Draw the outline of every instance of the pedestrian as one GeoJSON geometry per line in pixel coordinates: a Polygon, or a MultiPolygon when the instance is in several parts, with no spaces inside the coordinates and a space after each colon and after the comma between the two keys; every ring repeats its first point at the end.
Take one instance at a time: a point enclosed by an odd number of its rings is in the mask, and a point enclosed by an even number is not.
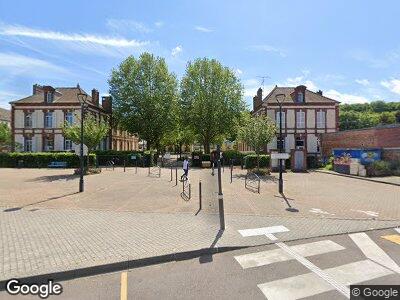
{"type": "Polygon", "coordinates": [[[181,181],[183,181],[188,179],[189,163],[188,158],[186,155],[185,158],[183,162],[183,169],[184,173],[182,174],[180,182],[181,181]]]}

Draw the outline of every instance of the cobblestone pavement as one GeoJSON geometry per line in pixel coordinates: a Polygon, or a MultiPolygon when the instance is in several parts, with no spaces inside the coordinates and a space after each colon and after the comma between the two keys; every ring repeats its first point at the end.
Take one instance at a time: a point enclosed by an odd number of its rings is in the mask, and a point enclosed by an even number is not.
{"type": "Polygon", "coordinates": [[[273,217],[226,214],[226,231],[218,235],[219,223],[218,215],[203,213],[197,215],[186,213],[146,213],[61,209],[23,209],[8,211],[0,210],[0,280],[75,270],[77,276],[82,276],[82,268],[97,266],[109,266],[116,263],[122,263],[126,268],[135,266],[135,260],[208,248],[240,247],[266,244],[270,242],[264,235],[245,238],[239,235],[238,230],[243,229],[271,226],[285,226],[290,231],[277,233],[276,237],[281,241],[343,233],[399,226],[400,221],[354,220],[342,220],[315,218],[277,216],[273,217]]]}
{"type": "MultiPolygon", "coordinates": [[[[148,169],[138,169],[137,175],[132,167],[123,172],[122,167],[113,171],[105,170],[100,174],[85,177],[85,193],[77,193],[78,177],[72,175],[72,170],[1,169],[4,175],[0,179],[0,207],[33,209],[38,208],[55,208],[84,209],[118,211],[174,213],[179,212],[196,213],[199,207],[199,180],[202,182],[203,211],[213,213],[217,212],[217,176],[211,176],[211,170],[190,169],[191,193],[193,199],[184,202],[180,196],[182,184],[175,185],[175,170],[173,170],[173,181],[170,169],[162,169],[161,178],[148,175],[148,169]]],[[[245,171],[235,168],[233,172],[233,183],[230,182],[230,169],[225,167],[222,181],[226,213],[265,216],[299,216],[316,218],[400,220],[400,187],[396,186],[315,172],[305,173],[284,173],[284,184],[285,198],[277,193],[277,173],[262,179],[260,186],[260,193],[246,189],[244,185],[245,171]]],[[[178,177],[183,172],[178,169],[178,177]]]]}

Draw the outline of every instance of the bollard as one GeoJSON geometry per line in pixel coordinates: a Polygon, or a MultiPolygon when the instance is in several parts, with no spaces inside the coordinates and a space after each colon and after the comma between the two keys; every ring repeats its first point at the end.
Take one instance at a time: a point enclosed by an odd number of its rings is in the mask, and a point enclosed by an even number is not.
{"type": "Polygon", "coordinates": [[[112,160],[112,164],[113,170],[114,172],[115,165],[114,160],[112,160]]]}
{"type": "Polygon", "coordinates": [[[233,179],[233,166],[232,164],[230,170],[231,168],[230,172],[231,170],[230,174],[231,172],[230,176],[230,180],[231,179],[230,183],[232,183],[233,179]]]}
{"type": "Polygon", "coordinates": [[[138,163],[136,159],[136,163],[135,174],[137,174],[138,163]]]}
{"type": "Polygon", "coordinates": [[[199,212],[202,208],[202,184],[200,179],[199,182],[199,212]]]}
{"type": "Polygon", "coordinates": [[[176,183],[175,186],[179,185],[178,184],[178,170],[177,172],[178,169],[176,165],[175,172],[176,183]]]}
{"type": "Polygon", "coordinates": [[[126,160],[124,158],[124,172],[126,172],[126,160]]]}
{"type": "Polygon", "coordinates": [[[171,173],[170,176],[170,180],[172,183],[173,179],[173,171],[172,166],[171,164],[170,173],[171,173]]]}
{"type": "Polygon", "coordinates": [[[150,176],[150,167],[149,165],[148,172],[148,176],[150,176]]]}

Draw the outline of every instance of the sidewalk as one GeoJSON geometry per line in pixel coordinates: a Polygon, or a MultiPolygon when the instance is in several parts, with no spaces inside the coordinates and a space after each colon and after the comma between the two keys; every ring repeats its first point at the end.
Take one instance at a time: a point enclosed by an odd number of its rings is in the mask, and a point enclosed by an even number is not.
{"type": "Polygon", "coordinates": [[[238,233],[238,229],[244,229],[282,225],[291,231],[275,234],[280,241],[284,241],[328,235],[400,226],[400,221],[353,220],[294,217],[271,217],[238,215],[230,214],[226,215],[226,230],[219,236],[219,215],[201,213],[196,216],[190,213],[144,213],[64,209],[24,209],[6,212],[2,209],[0,213],[0,282],[15,277],[20,278],[48,274],[53,279],[81,277],[107,271],[115,271],[145,264],[157,263],[198,256],[203,253],[213,253],[237,248],[272,243],[264,236],[260,236],[244,238],[238,233]]]}
{"type": "Polygon", "coordinates": [[[396,186],[400,186],[400,177],[398,176],[375,177],[365,177],[352,175],[339,173],[332,171],[320,169],[316,170],[313,170],[316,172],[339,176],[352,178],[362,180],[379,183],[388,184],[396,186]]]}

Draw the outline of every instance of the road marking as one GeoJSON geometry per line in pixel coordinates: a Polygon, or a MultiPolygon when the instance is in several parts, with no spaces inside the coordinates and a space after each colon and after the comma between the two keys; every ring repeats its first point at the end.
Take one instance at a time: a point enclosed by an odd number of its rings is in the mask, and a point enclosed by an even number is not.
{"type": "Polygon", "coordinates": [[[318,267],[305,258],[285,244],[280,242],[281,243],[276,243],[276,245],[293,257],[300,263],[314,273],[324,280],[345,296],[345,297],[350,298],[350,289],[344,285],[338,282],[318,267]]]}
{"type": "Polygon", "coordinates": [[[127,272],[122,272],[121,275],[121,282],[120,295],[120,299],[123,300],[127,300],[127,272]]]}
{"type": "Polygon", "coordinates": [[[395,272],[400,274],[400,267],[370,238],[367,234],[363,233],[357,233],[353,234],[348,234],[353,241],[360,249],[364,254],[365,256],[373,261],[378,263],[395,272]]]}
{"type": "MultiPolygon", "coordinates": [[[[282,249],[272,249],[274,250],[263,251],[255,253],[251,253],[237,256],[234,257],[242,267],[244,269],[261,266],[284,261],[293,260],[294,258],[282,249]]],[[[324,240],[315,242],[291,246],[289,248],[303,256],[307,257],[327,253],[346,249],[338,244],[330,240],[324,240]]]]}
{"type": "Polygon", "coordinates": [[[290,230],[285,227],[286,226],[278,225],[280,226],[275,226],[258,228],[241,230],[238,230],[240,234],[244,237],[263,235],[267,236],[270,240],[277,240],[276,235],[275,237],[274,233],[284,232],[288,232],[290,230]]]}
{"type": "Polygon", "coordinates": [[[380,237],[388,240],[392,242],[400,245],[400,235],[394,234],[396,235],[390,235],[382,236],[380,237]]]}
{"type": "Polygon", "coordinates": [[[378,212],[370,211],[356,210],[350,209],[353,211],[354,211],[366,214],[367,215],[374,217],[378,217],[379,215],[379,213],[378,212]]]}
{"type": "MultiPolygon", "coordinates": [[[[313,296],[314,295],[329,291],[334,290],[334,287],[326,281],[323,280],[314,273],[308,273],[296,276],[260,284],[258,286],[263,293],[269,300],[278,299],[296,299],[313,296]]],[[[369,260],[364,260],[324,270],[323,272],[332,278],[337,278],[340,285],[347,286],[351,284],[355,284],[381,277],[392,274],[393,272],[369,260]]],[[[349,294],[345,296],[349,298],[349,294]]]]}
{"type": "Polygon", "coordinates": [[[318,208],[313,208],[310,210],[308,211],[312,213],[317,213],[331,215],[335,215],[328,212],[322,210],[318,208]]]}
{"type": "Polygon", "coordinates": [[[394,228],[396,232],[397,231],[399,234],[400,232],[400,228],[394,228]]]}

